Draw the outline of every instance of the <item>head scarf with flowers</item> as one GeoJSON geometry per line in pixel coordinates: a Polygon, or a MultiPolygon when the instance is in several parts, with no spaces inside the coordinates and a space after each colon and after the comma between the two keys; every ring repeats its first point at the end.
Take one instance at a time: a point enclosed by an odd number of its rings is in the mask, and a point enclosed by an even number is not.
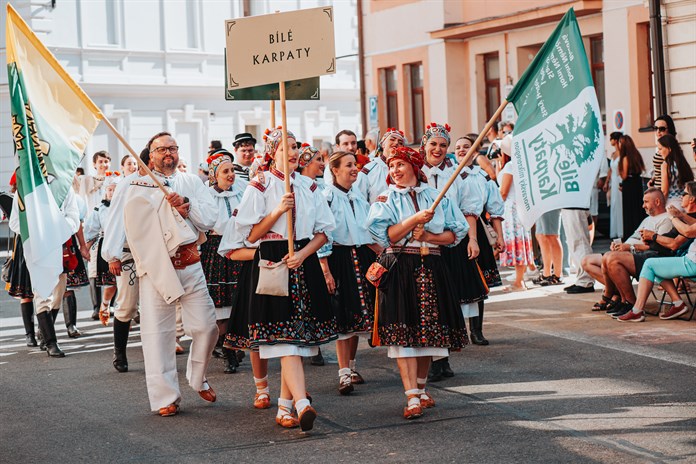
{"type": "Polygon", "coordinates": [[[394,128],[387,128],[384,134],[380,140],[377,149],[377,154],[380,154],[384,152],[383,146],[384,142],[388,140],[393,136],[399,138],[405,144],[406,142],[404,132],[398,129],[394,128]]]}
{"type": "MultiPolygon", "coordinates": [[[[397,160],[401,160],[411,165],[418,181],[425,183],[428,182],[427,178],[421,169],[424,164],[424,160],[419,152],[409,147],[397,147],[391,154],[387,155],[386,164],[389,166],[392,161],[397,160]]],[[[390,175],[388,175],[386,180],[388,184],[395,184],[390,175]]]]}
{"type": "Polygon", "coordinates": [[[304,168],[310,164],[319,154],[319,150],[312,146],[307,143],[303,143],[300,149],[299,160],[299,168],[300,170],[304,168]]]}
{"type": "Polygon", "coordinates": [[[105,174],[105,178],[103,186],[107,187],[110,185],[117,184],[120,182],[121,178],[121,173],[117,171],[106,171],[105,174]]]}
{"type": "Polygon", "coordinates": [[[451,141],[450,135],[451,127],[447,124],[442,125],[432,122],[426,126],[426,130],[421,140],[420,148],[419,150],[421,155],[425,158],[425,146],[431,138],[438,137],[445,138],[448,147],[451,141]]]}
{"type": "Polygon", "coordinates": [[[208,175],[209,183],[211,187],[217,184],[217,172],[219,168],[222,164],[229,163],[233,163],[234,157],[230,152],[225,149],[218,149],[213,152],[207,159],[206,161],[208,165],[208,175]]]}
{"type": "MultiPolygon", "coordinates": [[[[282,126],[277,126],[274,130],[266,129],[263,136],[264,144],[264,161],[267,162],[275,158],[275,154],[282,141],[282,126]]],[[[292,132],[288,130],[287,133],[287,138],[290,139],[291,138],[296,140],[295,136],[292,132]]]]}

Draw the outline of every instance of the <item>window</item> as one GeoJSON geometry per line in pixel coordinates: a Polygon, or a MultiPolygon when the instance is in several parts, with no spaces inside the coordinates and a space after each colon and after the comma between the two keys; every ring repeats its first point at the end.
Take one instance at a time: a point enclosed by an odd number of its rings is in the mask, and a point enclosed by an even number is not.
{"type": "Polygon", "coordinates": [[[636,54],[638,70],[637,74],[638,88],[638,95],[639,127],[641,131],[651,131],[655,116],[654,111],[654,101],[653,72],[650,37],[650,31],[649,22],[637,24],[637,32],[636,36],[637,40],[636,54]]]}
{"type": "Polygon", "coordinates": [[[397,100],[398,96],[397,85],[397,76],[396,67],[390,67],[383,70],[386,92],[386,105],[387,127],[398,127],[398,104],[397,100]]]}
{"type": "Polygon", "coordinates": [[[484,70],[485,92],[486,118],[488,121],[492,117],[500,105],[500,82],[499,59],[498,52],[493,53],[484,54],[484,70]]]}
{"type": "Polygon", "coordinates": [[[421,62],[407,65],[407,69],[409,70],[410,84],[411,114],[410,126],[413,136],[413,140],[417,139],[418,134],[425,130],[423,82],[423,66],[421,62]]]}
{"type": "Polygon", "coordinates": [[[603,36],[597,36],[593,37],[590,37],[590,61],[592,77],[594,84],[599,104],[603,124],[606,129],[605,81],[604,66],[603,41],[603,36]]]}
{"type": "Polygon", "coordinates": [[[82,15],[85,20],[84,25],[84,33],[86,40],[88,46],[103,47],[112,47],[120,43],[119,25],[120,15],[120,10],[116,1],[109,1],[107,2],[81,2],[82,15]]]}
{"type": "Polygon", "coordinates": [[[199,48],[199,17],[198,13],[199,9],[199,1],[188,1],[184,2],[164,2],[167,36],[167,44],[169,49],[174,50],[186,50],[199,48]]]}

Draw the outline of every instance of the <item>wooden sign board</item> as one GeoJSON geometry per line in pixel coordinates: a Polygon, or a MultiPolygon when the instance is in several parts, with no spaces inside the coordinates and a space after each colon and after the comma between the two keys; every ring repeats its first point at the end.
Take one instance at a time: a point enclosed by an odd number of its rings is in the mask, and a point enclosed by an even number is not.
{"type": "MultiPolygon", "coordinates": [[[[228,90],[226,61],[225,64],[225,99],[229,101],[243,101],[254,100],[261,101],[280,100],[278,83],[268,84],[236,90],[228,90]]],[[[305,79],[290,81],[285,83],[287,100],[320,100],[320,79],[318,76],[305,79]]]]}
{"type": "Polygon", "coordinates": [[[227,56],[227,90],[235,90],[273,83],[284,82],[335,73],[335,55],[333,7],[320,7],[289,12],[264,15],[229,20],[225,21],[227,56]]]}

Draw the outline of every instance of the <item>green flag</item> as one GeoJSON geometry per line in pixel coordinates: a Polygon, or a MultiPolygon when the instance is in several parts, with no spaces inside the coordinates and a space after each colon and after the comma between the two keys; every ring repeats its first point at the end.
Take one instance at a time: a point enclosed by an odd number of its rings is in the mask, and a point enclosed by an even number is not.
{"type": "Polygon", "coordinates": [[[518,212],[525,227],[531,227],[539,216],[547,211],[566,207],[588,208],[595,179],[603,157],[604,148],[601,115],[588,61],[574,11],[570,8],[506,99],[515,105],[518,117],[513,136],[512,157],[518,212]]]}

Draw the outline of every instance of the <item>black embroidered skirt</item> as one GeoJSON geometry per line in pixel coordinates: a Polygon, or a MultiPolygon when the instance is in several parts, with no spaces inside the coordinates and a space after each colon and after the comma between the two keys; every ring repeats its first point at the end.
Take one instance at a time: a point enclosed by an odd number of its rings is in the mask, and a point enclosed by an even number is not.
{"type": "Polygon", "coordinates": [[[102,258],[101,254],[103,242],[103,236],[99,240],[97,250],[97,270],[96,285],[101,287],[102,286],[116,286],[116,277],[110,272],[108,263],[102,258]]]}
{"type": "MultiPolygon", "coordinates": [[[[289,297],[252,294],[250,302],[249,329],[252,345],[270,345],[278,343],[285,343],[303,346],[314,346],[326,343],[337,338],[336,331],[336,320],[332,313],[329,295],[317,255],[312,253],[299,268],[289,272],[289,297]]],[[[273,262],[281,261],[288,251],[286,241],[266,241],[261,243],[255,255],[252,267],[251,287],[255,290],[259,280],[259,269],[258,265],[260,257],[273,262]]],[[[302,249],[310,240],[295,241],[296,250],[302,249]]]]}
{"type": "Polygon", "coordinates": [[[254,261],[234,261],[239,267],[237,291],[234,294],[231,313],[227,327],[227,331],[224,342],[225,347],[231,349],[251,349],[252,345],[249,322],[250,316],[252,295],[255,293],[255,286],[252,286],[252,270],[254,266],[254,261]]]}
{"type": "Polygon", "coordinates": [[[31,280],[29,272],[27,268],[23,252],[23,247],[21,239],[19,235],[15,235],[14,240],[14,244],[11,261],[9,269],[9,281],[6,286],[9,295],[16,298],[33,298],[33,294],[31,280]]]}
{"type": "Polygon", "coordinates": [[[493,248],[488,241],[487,237],[484,230],[484,226],[479,219],[477,222],[477,235],[480,252],[477,261],[485,279],[487,286],[490,288],[501,286],[502,282],[497,265],[497,260],[495,257],[493,248]]]}
{"type": "MultiPolygon", "coordinates": [[[[72,235],[72,245],[71,243],[72,250],[76,257],[78,263],[76,269],[67,273],[66,288],[70,290],[89,285],[89,279],[86,267],[83,260],[79,247],[79,243],[76,235],[72,235]]],[[[108,264],[107,269],[108,271],[108,264]]]]}
{"type": "Polygon", "coordinates": [[[207,282],[208,290],[216,308],[228,307],[232,306],[237,288],[239,275],[242,262],[230,260],[218,254],[219,245],[222,237],[218,235],[209,234],[206,242],[201,245],[201,262],[207,282]]]}
{"type": "Polygon", "coordinates": [[[448,269],[451,271],[451,278],[453,282],[457,298],[461,304],[465,304],[477,302],[487,298],[488,290],[483,274],[479,268],[476,260],[469,260],[467,248],[469,241],[468,235],[456,246],[454,247],[441,247],[443,257],[448,269]]]}
{"type": "Polygon", "coordinates": [[[373,331],[374,313],[375,289],[365,278],[365,273],[376,258],[376,254],[367,246],[344,246],[334,245],[332,254],[327,258],[330,270],[336,284],[336,291],[332,298],[332,305],[336,319],[338,332],[342,334],[347,334],[359,332],[369,332],[373,331]]]}
{"type": "MultiPolygon", "coordinates": [[[[385,346],[460,348],[468,343],[466,326],[450,274],[442,257],[432,254],[424,256],[402,253],[389,272],[385,283],[386,287],[378,290],[378,304],[377,311],[379,344],[385,346]]],[[[382,265],[389,269],[396,259],[395,254],[382,254],[379,260],[382,265]]]]}

